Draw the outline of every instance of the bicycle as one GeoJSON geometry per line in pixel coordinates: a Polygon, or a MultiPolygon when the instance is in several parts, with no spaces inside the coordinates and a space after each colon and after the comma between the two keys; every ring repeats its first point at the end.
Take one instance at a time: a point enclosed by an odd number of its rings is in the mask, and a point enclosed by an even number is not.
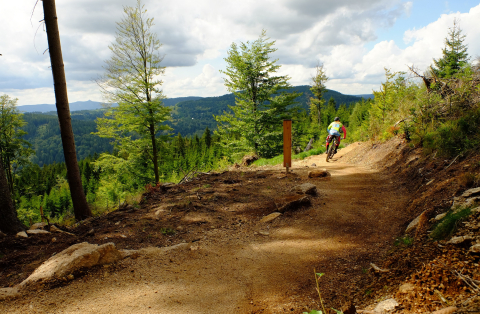
{"type": "Polygon", "coordinates": [[[335,153],[335,149],[337,146],[338,141],[338,137],[337,136],[333,136],[333,138],[328,149],[326,158],[326,162],[329,162],[329,159],[332,159],[335,153]]]}

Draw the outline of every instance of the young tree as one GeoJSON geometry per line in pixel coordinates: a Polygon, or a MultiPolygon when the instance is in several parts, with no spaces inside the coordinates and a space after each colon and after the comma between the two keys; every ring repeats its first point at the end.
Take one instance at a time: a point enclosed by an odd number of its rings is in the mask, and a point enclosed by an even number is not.
{"type": "Polygon", "coordinates": [[[70,187],[74,210],[76,220],[82,220],[92,216],[91,210],[88,206],[82,185],[80,171],[78,165],[73,132],[69,107],[66,81],[59,33],[57,21],[57,16],[55,4],[55,0],[43,0],[44,17],[53,77],[57,111],[67,171],[68,180],[70,187]]]}
{"type": "MultiPolygon", "coordinates": [[[[18,219],[13,204],[8,186],[7,179],[5,175],[5,172],[1,158],[0,159],[0,231],[7,233],[16,233],[24,230],[24,228],[18,219]]],[[[1,148],[0,151],[1,154],[1,148]]]]}
{"type": "Polygon", "coordinates": [[[323,64],[318,64],[316,67],[316,71],[315,76],[312,77],[312,86],[310,89],[314,97],[311,97],[310,100],[311,104],[314,105],[317,111],[318,126],[320,127],[321,123],[321,111],[322,107],[325,102],[323,98],[323,94],[327,91],[325,84],[328,80],[328,78],[325,73],[323,66],[323,64]]]}
{"type": "Polygon", "coordinates": [[[132,148],[143,152],[151,162],[154,174],[155,182],[159,182],[159,164],[158,142],[160,132],[170,128],[162,123],[169,118],[170,109],[164,106],[162,100],[166,98],[159,87],[164,83],[157,78],[164,73],[165,68],[161,66],[162,58],[159,53],[160,43],[155,33],[152,32],[153,18],[147,18],[145,9],[140,0],[138,0],[136,7],[124,7],[124,17],[117,24],[116,40],[109,47],[113,55],[106,63],[104,76],[98,81],[106,100],[111,103],[118,103],[116,107],[111,106],[107,111],[104,118],[97,119],[97,136],[115,139],[116,146],[128,156],[132,148]]]}
{"type": "Polygon", "coordinates": [[[289,77],[275,75],[281,66],[276,64],[277,60],[270,60],[270,54],[277,50],[273,47],[276,41],[271,41],[265,36],[267,31],[263,30],[259,38],[252,42],[238,44],[232,43],[226,59],[227,65],[226,71],[220,71],[228,77],[223,79],[227,90],[235,94],[235,106],[228,106],[232,110],[231,114],[225,111],[223,115],[214,117],[218,123],[218,132],[223,135],[232,151],[242,152],[251,151],[263,157],[269,157],[281,152],[282,119],[291,118],[292,106],[300,93],[288,93],[288,89],[292,86],[288,83],[289,77]]]}
{"type": "Polygon", "coordinates": [[[462,34],[462,31],[458,24],[457,20],[454,20],[453,27],[449,29],[448,37],[445,40],[445,47],[442,51],[443,56],[439,59],[434,59],[434,64],[431,68],[436,76],[442,78],[449,78],[463,69],[468,63],[469,58],[467,51],[467,46],[463,44],[466,36],[462,34]]]}
{"type": "Polygon", "coordinates": [[[29,159],[28,159],[33,152],[30,148],[31,144],[21,138],[27,133],[21,129],[26,124],[21,113],[19,113],[16,107],[17,99],[12,99],[7,95],[2,95],[0,98],[0,152],[1,150],[0,158],[2,159],[10,191],[14,196],[14,188],[15,174],[18,168],[25,166],[29,163],[29,159]]]}

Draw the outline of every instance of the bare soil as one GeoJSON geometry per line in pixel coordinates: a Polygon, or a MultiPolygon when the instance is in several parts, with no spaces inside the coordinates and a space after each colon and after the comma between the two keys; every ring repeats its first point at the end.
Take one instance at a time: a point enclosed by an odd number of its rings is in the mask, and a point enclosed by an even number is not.
{"type": "MultiPolygon", "coordinates": [[[[420,175],[411,172],[431,161],[423,160],[421,154],[398,139],[380,147],[355,143],[340,151],[331,162],[325,163],[325,155],[313,156],[293,164],[292,172],[287,175],[281,166],[238,168],[224,173],[203,175],[196,180],[165,190],[155,188],[145,195],[140,207],[111,213],[90,220],[67,230],[76,235],[56,234],[31,236],[27,239],[7,238],[0,241],[0,286],[13,286],[27,277],[44,261],[54,254],[77,242],[103,243],[114,242],[119,249],[134,249],[152,246],[162,247],[185,243],[189,245],[162,254],[154,253],[77,273],[74,280],[69,282],[60,280],[56,286],[12,300],[0,301],[0,313],[297,313],[321,307],[315,287],[314,270],[325,274],[320,281],[320,289],[327,307],[340,308],[347,300],[363,306],[396,292],[400,283],[410,278],[414,281],[422,277],[414,274],[422,264],[443,253],[421,233],[415,235],[419,244],[412,247],[394,246],[395,239],[403,235],[406,225],[431,202],[435,203],[431,215],[447,203],[447,198],[462,190],[456,185],[440,187],[428,192],[422,190],[437,167],[430,165],[431,171],[420,175]],[[318,192],[316,196],[310,196],[311,205],[295,208],[268,223],[259,222],[261,218],[275,211],[295,195],[291,188],[306,182],[316,184],[318,192]],[[326,169],[332,176],[324,178],[308,178],[308,172],[314,169],[326,169]],[[387,274],[377,274],[371,270],[370,263],[395,270],[387,274]]],[[[403,310],[417,310],[416,306],[405,303],[403,310]]]]}

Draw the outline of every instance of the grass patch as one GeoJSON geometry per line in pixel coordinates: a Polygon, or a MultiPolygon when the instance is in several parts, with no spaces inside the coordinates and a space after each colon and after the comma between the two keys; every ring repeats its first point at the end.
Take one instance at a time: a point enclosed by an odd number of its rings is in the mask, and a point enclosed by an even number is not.
{"type": "MultiPolygon", "coordinates": [[[[310,156],[323,154],[325,151],[325,147],[322,147],[318,148],[312,149],[306,152],[302,152],[298,154],[292,155],[292,160],[302,160],[310,156]]],[[[252,164],[258,166],[271,165],[275,165],[283,163],[283,154],[272,158],[268,159],[263,158],[259,159],[252,164]]],[[[341,143],[340,148],[343,147],[341,143]]]]}
{"type": "Polygon", "coordinates": [[[173,235],[177,232],[174,229],[170,228],[161,228],[160,231],[163,235],[173,235]]]}
{"type": "Polygon", "coordinates": [[[434,228],[430,235],[431,238],[437,240],[445,239],[447,237],[453,234],[456,229],[457,225],[465,218],[471,214],[471,208],[466,208],[456,212],[449,212],[434,228]]]}
{"type": "Polygon", "coordinates": [[[400,238],[395,239],[394,244],[396,246],[402,245],[407,246],[407,247],[412,245],[414,241],[414,238],[413,238],[408,235],[405,236],[400,238]]]}

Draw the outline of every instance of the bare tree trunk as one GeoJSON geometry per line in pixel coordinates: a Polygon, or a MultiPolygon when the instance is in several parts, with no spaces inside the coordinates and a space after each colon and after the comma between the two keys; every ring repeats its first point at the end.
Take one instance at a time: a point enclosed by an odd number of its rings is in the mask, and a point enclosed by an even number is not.
{"type": "Polygon", "coordinates": [[[77,160],[75,146],[73,131],[71,123],[66,81],[59,33],[56,13],[55,0],[43,0],[44,16],[48,41],[49,50],[53,77],[57,111],[67,171],[67,175],[74,208],[75,217],[77,221],[93,216],[90,209],[89,209],[83,189],[80,172],[77,160]]]}
{"type": "Polygon", "coordinates": [[[8,234],[14,234],[24,230],[24,227],[18,219],[16,212],[14,208],[9,189],[4,167],[3,166],[2,158],[0,158],[0,231],[4,232],[8,234]]]}

